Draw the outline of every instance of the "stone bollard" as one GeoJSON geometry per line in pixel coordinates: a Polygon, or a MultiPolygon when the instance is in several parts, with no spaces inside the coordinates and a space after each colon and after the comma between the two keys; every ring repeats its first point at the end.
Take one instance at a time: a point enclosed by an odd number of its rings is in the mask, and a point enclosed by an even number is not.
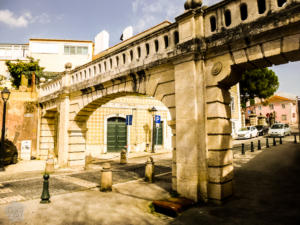
{"type": "Polygon", "coordinates": [[[258,150],[261,150],[261,142],[262,141],[258,140],[258,150]]]}
{"type": "Polygon", "coordinates": [[[294,136],[294,142],[296,145],[297,142],[297,138],[295,134],[294,136]]]}
{"type": "Polygon", "coordinates": [[[254,152],[254,144],[255,143],[251,142],[251,152],[254,152]]]}
{"type": "Polygon", "coordinates": [[[120,164],[127,164],[127,154],[126,150],[123,149],[120,154],[120,164]]]}
{"type": "Polygon", "coordinates": [[[40,203],[44,204],[46,203],[50,203],[49,185],[49,181],[48,181],[50,177],[46,172],[43,176],[44,181],[43,182],[43,189],[41,197],[41,199],[40,203]]]}
{"type": "Polygon", "coordinates": [[[282,137],[280,137],[280,142],[278,143],[283,144],[282,139],[282,137]]]}
{"type": "Polygon", "coordinates": [[[274,136],[273,139],[273,146],[276,146],[276,140],[274,136]]]}
{"type": "Polygon", "coordinates": [[[110,163],[104,163],[103,165],[103,169],[101,171],[101,178],[100,187],[100,191],[104,192],[108,191],[112,191],[112,172],[110,163]]]}
{"type": "Polygon", "coordinates": [[[266,148],[270,148],[268,138],[266,138],[266,148]]]}
{"type": "Polygon", "coordinates": [[[154,181],[154,162],[152,157],[149,157],[146,163],[145,170],[145,180],[146,182],[150,182],[153,183],[154,181]]]}
{"type": "Polygon", "coordinates": [[[242,143],[242,147],[241,151],[242,155],[245,155],[245,148],[244,143],[242,143]]]}

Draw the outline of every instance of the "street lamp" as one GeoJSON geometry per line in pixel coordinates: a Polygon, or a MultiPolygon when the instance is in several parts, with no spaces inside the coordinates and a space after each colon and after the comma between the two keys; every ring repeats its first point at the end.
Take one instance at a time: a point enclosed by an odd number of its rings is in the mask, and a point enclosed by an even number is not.
{"type": "Polygon", "coordinates": [[[152,115],[153,116],[153,120],[152,133],[152,147],[151,152],[154,153],[155,153],[155,149],[154,136],[154,127],[156,127],[155,120],[155,114],[157,111],[157,109],[153,106],[149,111],[152,115]]]}
{"type": "Polygon", "coordinates": [[[1,92],[1,96],[4,103],[3,107],[3,111],[2,128],[1,140],[0,157],[0,171],[4,171],[4,159],[5,149],[4,145],[5,137],[5,130],[6,112],[6,104],[10,96],[10,91],[9,91],[6,86],[1,92]]]}

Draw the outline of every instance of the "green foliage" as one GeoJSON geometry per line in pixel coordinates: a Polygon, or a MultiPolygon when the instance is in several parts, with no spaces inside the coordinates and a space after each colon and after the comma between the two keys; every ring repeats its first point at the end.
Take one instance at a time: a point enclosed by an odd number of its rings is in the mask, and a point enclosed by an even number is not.
{"type": "Polygon", "coordinates": [[[8,72],[9,71],[12,78],[13,86],[17,87],[17,89],[20,85],[21,81],[21,76],[24,75],[25,75],[29,82],[30,84],[31,82],[32,76],[32,72],[36,72],[34,73],[39,74],[43,71],[44,68],[39,66],[39,60],[33,60],[35,59],[31,57],[27,57],[29,61],[25,61],[17,60],[16,62],[6,61],[6,64],[8,68],[8,72]]]}
{"type": "Polygon", "coordinates": [[[271,70],[267,68],[262,68],[264,69],[257,69],[249,71],[246,71],[242,76],[240,83],[241,104],[243,108],[246,108],[246,104],[248,101],[257,97],[261,99],[265,99],[271,96],[275,93],[279,86],[279,83],[277,75],[271,70]]]}

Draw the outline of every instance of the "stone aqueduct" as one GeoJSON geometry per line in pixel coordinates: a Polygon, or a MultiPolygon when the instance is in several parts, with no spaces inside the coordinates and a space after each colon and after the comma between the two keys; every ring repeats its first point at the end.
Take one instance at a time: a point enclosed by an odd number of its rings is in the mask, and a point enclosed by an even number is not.
{"type": "Polygon", "coordinates": [[[152,96],[165,104],[169,109],[172,119],[168,123],[173,132],[172,142],[173,146],[172,188],[185,197],[199,201],[220,201],[232,195],[233,164],[230,116],[230,99],[229,88],[238,82],[243,71],[247,69],[270,66],[300,60],[300,0],[226,0],[209,7],[201,7],[201,1],[187,1],[185,13],[177,17],[174,23],[164,22],[109,49],[102,53],[93,61],[73,70],[67,69],[62,75],[40,87],[39,100],[41,108],[39,146],[39,155],[46,158],[49,148],[56,148],[58,153],[58,162],[60,166],[83,166],[85,162],[85,144],[86,122],[90,114],[103,104],[117,97],[128,95],[143,95],[152,96]],[[58,125],[55,129],[55,119],[58,125]]]}

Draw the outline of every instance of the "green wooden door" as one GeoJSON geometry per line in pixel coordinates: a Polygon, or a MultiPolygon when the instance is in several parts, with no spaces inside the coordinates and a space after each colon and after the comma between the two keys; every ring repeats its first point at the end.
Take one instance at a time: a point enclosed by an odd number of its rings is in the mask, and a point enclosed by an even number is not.
{"type": "Polygon", "coordinates": [[[127,136],[126,119],[118,117],[114,117],[109,119],[108,118],[107,129],[107,150],[108,152],[112,152],[121,151],[127,144],[127,136]]]}
{"type": "Polygon", "coordinates": [[[153,129],[154,131],[153,136],[155,145],[162,145],[163,143],[163,121],[161,121],[161,124],[160,122],[159,127],[155,127],[155,123],[154,125],[154,129],[153,129]],[[157,134],[157,139],[156,137],[157,134]]]}

